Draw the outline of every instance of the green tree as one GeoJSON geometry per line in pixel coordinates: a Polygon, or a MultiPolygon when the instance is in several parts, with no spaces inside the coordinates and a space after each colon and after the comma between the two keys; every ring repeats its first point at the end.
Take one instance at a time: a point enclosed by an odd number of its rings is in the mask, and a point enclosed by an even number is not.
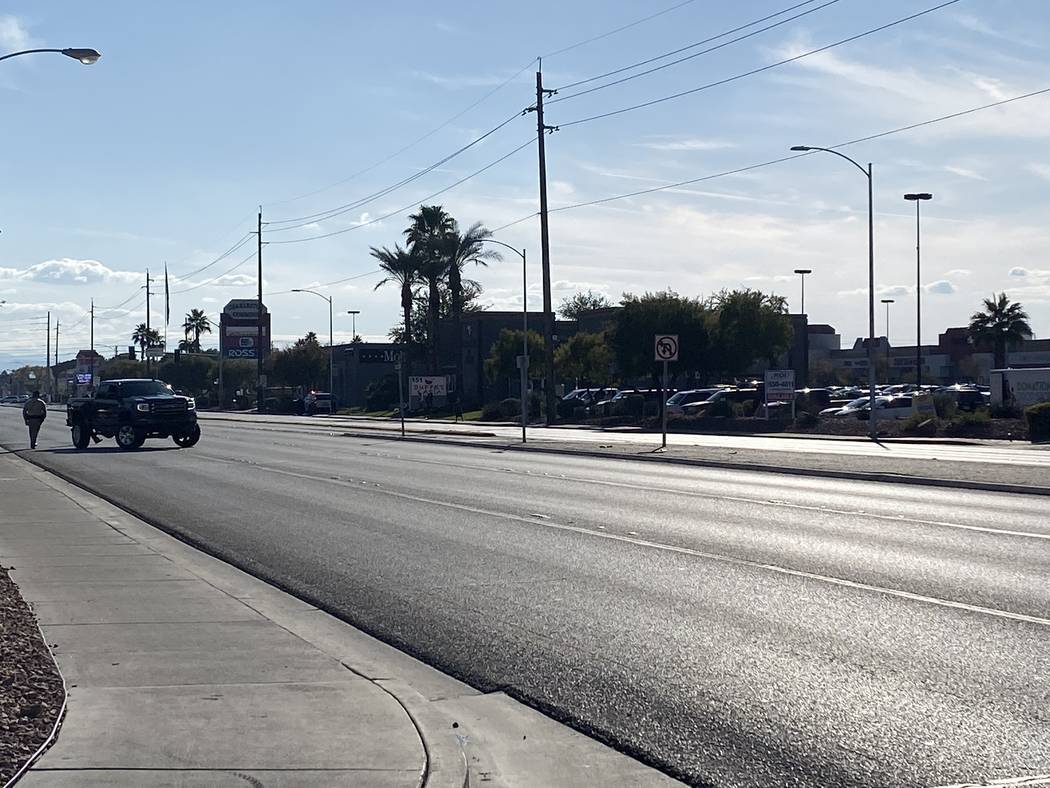
{"type": "Polygon", "coordinates": [[[390,283],[398,285],[400,289],[403,318],[401,340],[406,347],[410,346],[412,339],[418,336],[412,331],[412,316],[415,288],[421,282],[419,257],[413,250],[406,250],[395,244],[394,249],[371,247],[371,253],[387,276],[376,285],[376,289],[390,283]]]}
{"type": "Polygon", "coordinates": [[[995,368],[1006,368],[1008,349],[1033,335],[1028,315],[1019,303],[1010,301],[1008,295],[1004,292],[983,301],[983,311],[976,312],[971,316],[968,331],[970,337],[975,344],[989,344],[993,349],[995,368]]]}
{"type": "Polygon", "coordinates": [[[200,343],[200,337],[202,333],[211,333],[211,323],[205,311],[194,308],[187,314],[183,323],[182,327],[187,338],[191,332],[193,336],[191,351],[197,353],[201,352],[200,343]]]}
{"type": "MultiPolygon", "coordinates": [[[[440,205],[421,205],[418,212],[409,216],[411,224],[404,232],[410,250],[416,254],[420,262],[419,269],[420,275],[427,285],[428,293],[427,304],[428,332],[431,338],[436,337],[436,326],[440,305],[440,283],[447,278],[448,263],[442,252],[441,245],[445,236],[452,232],[455,226],[454,220],[440,205]]],[[[432,341],[430,347],[430,372],[438,371],[437,343],[432,341]]]]}
{"type": "Polygon", "coordinates": [[[97,370],[99,380],[110,380],[126,378],[141,378],[145,376],[145,366],[141,361],[124,358],[114,358],[103,362],[97,370]]]}
{"type": "MultiPolygon", "coordinates": [[[[502,329],[492,346],[484,364],[486,374],[490,381],[495,381],[501,378],[512,378],[518,375],[517,364],[517,356],[521,355],[523,346],[523,336],[520,330],[502,329]]],[[[545,354],[543,338],[538,332],[530,330],[527,336],[529,363],[528,375],[531,380],[542,376],[545,354]]]]}
{"type": "Polygon", "coordinates": [[[612,302],[603,294],[589,289],[585,292],[578,292],[569,297],[564,298],[556,311],[566,320],[579,320],[581,315],[588,312],[613,306],[612,302]]]}
{"type": "Polygon", "coordinates": [[[143,351],[148,347],[155,347],[161,343],[161,338],[159,333],[156,329],[148,328],[145,323],[140,323],[134,330],[131,336],[132,342],[140,346],[143,351]]]}
{"type": "Polygon", "coordinates": [[[613,350],[605,332],[580,332],[562,343],[555,350],[555,363],[559,378],[574,380],[579,385],[602,385],[611,381],[614,358],[613,350]]]}
{"type": "Polygon", "coordinates": [[[641,295],[623,294],[622,308],[615,316],[610,335],[611,346],[621,373],[629,377],[648,375],[655,382],[659,381],[663,364],[654,360],[654,341],[657,334],[677,334],[679,338],[679,362],[671,364],[670,371],[675,378],[683,372],[693,372],[703,377],[710,370],[710,347],[708,331],[708,307],[699,299],[682,296],[671,290],[641,295]]]}
{"type": "Polygon", "coordinates": [[[757,290],[745,290],[722,291],[711,298],[708,304],[709,330],[712,349],[712,363],[716,370],[729,377],[736,377],[745,373],[756,361],[763,359],[772,364],[791,345],[792,329],[785,299],[781,296],[765,294],[757,290]]]}
{"type": "MultiPolygon", "coordinates": [[[[414,340],[418,346],[429,352],[431,345],[431,341],[428,326],[427,307],[428,297],[427,293],[416,293],[410,328],[414,340]]],[[[479,282],[465,278],[462,282],[463,314],[483,311],[485,307],[479,303],[482,288],[479,282]]],[[[440,305],[438,315],[438,322],[451,316],[451,297],[447,285],[441,283],[439,287],[440,305]]],[[[388,331],[389,338],[396,343],[402,343],[405,336],[400,323],[388,331]]]]}
{"type": "Polygon", "coordinates": [[[305,336],[297,340],[293,346],[284,350],[272,351],[268,358],[267,363],[275,382],[290,386],[302,386],[313,389],[327,387],[328,375],[328,351],[320,345],[314,332],[310,332],[305,336]]]}
{"type": "Polygon", "coordinates": [[[212,389],[218,376],[218,366],[215,360],[202,356],[192,356],[182,359],[177,364],[174,360],[166,361],[159,365],[157,374],[159,378],[168,383],[173,387],[186,392],[194,396],[199,396],[212,389]]]}

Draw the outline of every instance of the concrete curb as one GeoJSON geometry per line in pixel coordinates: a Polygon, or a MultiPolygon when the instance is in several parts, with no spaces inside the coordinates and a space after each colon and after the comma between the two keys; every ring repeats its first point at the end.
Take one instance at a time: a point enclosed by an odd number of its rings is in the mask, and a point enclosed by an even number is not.
{"type": "MultiPolygon", "coordinates": [[[[464,752],[448,737],[440,734],[447,725],[428,705],[428,701],[408,683],[399,679],[377,680],[342,660],[344,667],[392,697],[404,711],[419,737],[426,759],[425,770],[420,783],[421,788],[469,788],[470,783],[468,766],[464,752]]],[[[108,496],[85,485],[65,473],[48,467],[21,453],[10,452],[42,472],[76,488],[79,492],[100,500],[202,554],[226,564],[281,593],[299,600],[301,596],[258,575],[249,568],[215,554],[204,545],[137,512],[113,500],[108,496]]],[[[340,625],[353,632],[368,636],[348,623],[339,620],[340,625]]],[[[338,619],[336,613],[318,605],[319,609],[338,619]]],[[[290,630],[299,637],[310,642],[303,634],[290,630]]],[[[278,621],[271,619],[275,625],[287,628],[278,621]]],[[[54,731],[48,742],[48,747],[54,740],[54,731]]],[[[31,759],[30,764],[39,756],[39,752],[31,759]]],[[[54,726],[57,733],[61,720],[54,726]]]]}
{"type": "Polygon", "coordinates": [[[345,437],[426,443],[512,451],[544,453],[626,461],[659,462],[680,465],[728,470],[746,470],[784,475],[829,478],[859,481],[901,484],[1006,493],[1050,496],[1050,487],[913,476],[891,473],[788,467],[746,462],[734,462],[693,458],[671,457],[663,455],[628,455],[605,453],[589,450],[526,444],[486,443],[477,441],[419,437],[407,435],[403,437],[369,432],[356,433],[342,430],[339,434],[345,437]]]}

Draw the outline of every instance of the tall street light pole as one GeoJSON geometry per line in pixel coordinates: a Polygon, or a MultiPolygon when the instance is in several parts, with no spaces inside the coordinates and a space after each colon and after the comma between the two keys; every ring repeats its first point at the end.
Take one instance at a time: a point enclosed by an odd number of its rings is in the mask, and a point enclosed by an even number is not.
{"type": "MultiPolygon", "coordinates": [[[[527,442],[526,429],[528,409],[528,373],[529,367],[527,289],[527,267],[526,252],[524,248],[520,250],[506,243],[490,238],[485,238],[482,242],[495,244],[508,249],[521,257],[522,267],[523,304],[522,310],[523,326],[523,348],[520,365],[521,407],[521,417],[522,439],[523,444],[527,442]]],[[[551,417],[548,411],[548,422],[551,417]]]]}
{"type": "Polygon", "coordinates": [[[852,164],[865,175],[867,180],[868,204],[869,296],[869,332],[867,353],[869,386],[869,405],[870,409],[869,428],[869,435],[872,440],[877,439],[876,408],[876,395],[874,347],[875,341],[875,303],[874,258],[873,179],[872,164],[868,163],[866,168],[853,159],[833,149],[820,147],[799,145],[790,147],[792,151],[802,152],[819,151],[833,154],[852,164]]]}
{"type": "Polygon", "coordinates": [[[916,210],[916,383],[917,387],[921,387],[922,381],[921,315],[921,294],[922,290],[921,275],[920,212],[920,204],[924,201],[932,200],[932,193],[906,193],[903,199],[915,202],[916,210]]]}
{"type": "Polygon", "coordinates": [[[801,305],[800,314],[805,314],[805,276],[812,273],[812,269],[794,269],[794,273],[800,275],[801,281],[801,305]]]}
{"type": "Polygon", "coordinates": [[[886,309],[886,351],[887,373],[887,382],[889,382],[890,356],[890,343],[889,339],[890,329],[890,305],[896,302],[894,299],[881,299],[881,303],[885,305],[886,309]]]}
{"type": "Polygon", "coordinates": [[[360,314],[360,310],[347,310],[347,314],[352,315],[352,343],[356,342],[357,333],[356,332],[356,316],[360,314]]]}
{"type": "Polygon", "coordinates": [[[334,399],[335,395],[334,390],[334,366],[333,362],[334,356],[333,321],[333,301],[332,297],[310,289],[294,289],[290,292],[301,293],[311,293],[327,301],[329,306],[329,324],[330,328],[329,357],[329,387],[330,403],[330,415],[334,415],[334,399]]]}
{"type": "Polygon", "coordinates": [[[100,53],[93,49],[87,48],[66,48],[62,49],[48,48],[42,48],[19,51],[0,56],[0,60],[4,60],[18,56],[39,53],[58,53],[77,60],[85,65],[91,65],[97,62],[101,57],[100,53]]]}

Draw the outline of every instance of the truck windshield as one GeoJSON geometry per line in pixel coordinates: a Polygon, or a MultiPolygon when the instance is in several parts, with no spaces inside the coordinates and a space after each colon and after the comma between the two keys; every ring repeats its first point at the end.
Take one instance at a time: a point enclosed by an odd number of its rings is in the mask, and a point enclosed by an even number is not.
{"type": "Polygon", "coordinates": [[[120,384],[120,391],[122,396],[141,396],[164,395],[173,395],[174,393],[170,386],[160,381],[131,381],[120,384]]]}

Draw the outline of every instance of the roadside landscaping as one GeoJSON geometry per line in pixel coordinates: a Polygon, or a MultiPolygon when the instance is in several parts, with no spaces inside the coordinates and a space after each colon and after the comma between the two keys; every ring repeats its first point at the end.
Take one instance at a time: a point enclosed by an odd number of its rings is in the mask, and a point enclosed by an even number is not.
{"type": "Polygon", "coordinates": [[[0,784],[6,783],[44,743],[51,734],[61,709],[64,698],[63,683],[53,659],[42,638],[34,615],[19,593],[6,568],[0,567],[0,784]]]}

